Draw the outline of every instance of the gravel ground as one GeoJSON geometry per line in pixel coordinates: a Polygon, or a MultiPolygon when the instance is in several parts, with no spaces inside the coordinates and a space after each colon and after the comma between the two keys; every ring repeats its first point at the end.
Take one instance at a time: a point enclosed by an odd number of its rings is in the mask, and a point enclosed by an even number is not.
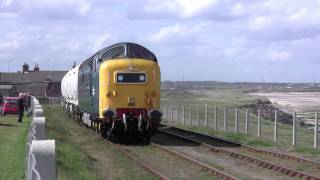
{"type": "Polygon", "coordinates": [[[167,136],[158,134],[152,140],[157,143],[168,147],[179,152],[181,152],[202,162],[204,162],[210,165],[223,171],[231,174],[242,179],[263,179],[267,180],[272,179],[295,179],[277,172],[270,170],[265,169],[254,164],[250,163],[230,157],[221,153],[214,153],[203,147],[199,145],[192,143],[185,142],[171,136],[167,136]]]}
{"type": "Polygon", "coordinates": [[[127,149],[136,155],[143,161],[147,163],[153,168],[157,170],[171,179],[220,179],[218,178],[213,176],[205,172],[204,172],[198,167],[194,165],[190,165],[190,163],[186,161],[178,159],[159,149],[150,145],[146,146],[141,146],[137,145],[135,146],[126,146],[126,150],[127,149]]]}
{"type": "Polygon", "coordinates": [[[256,157],[263,160],[271,162],[275,164],[291,168],[297,170],[305,172],[316,176],[320,177],[320,167],[312,164],[306,163],[297,162],[292,160],[281,159],[266,155],[259,153],[257,153],[244,150],[246,149],[234,148],[222,148],[224,149],[235,152],[240,153],[246,155],[248,155],[252,157],[256,157]]]}

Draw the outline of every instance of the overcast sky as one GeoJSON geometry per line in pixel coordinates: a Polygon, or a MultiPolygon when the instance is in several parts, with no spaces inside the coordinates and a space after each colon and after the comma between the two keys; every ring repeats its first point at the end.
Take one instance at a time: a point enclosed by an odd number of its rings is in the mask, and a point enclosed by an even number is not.
{"type": "Polygon", "coordinates": [[[69,70],[75,60],[78,64],[100,49],[113,43],[125,41],[135,42],[145,46],[155,53],[158,58],[162,73],[162,80],[196,80],[239,81],[290,82],[307,82],[320,81],[320,0],[194,0],[74,0],[0,0],[0,72],[20,70],[23,62],[38,63],[41,69],[52,70],[69,70]]]}

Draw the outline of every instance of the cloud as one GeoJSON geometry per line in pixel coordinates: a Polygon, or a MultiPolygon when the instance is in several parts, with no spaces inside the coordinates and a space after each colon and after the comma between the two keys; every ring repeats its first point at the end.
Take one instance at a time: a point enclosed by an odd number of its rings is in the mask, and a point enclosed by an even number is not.
{"type": "MultiPolygon", "coordinates": [[[[286,69],[315,67],[320,65],[320,56],[318,48],[320,44],[320,1],[278,0],[265,0],[261,1],[245,0],[205,0],[201,1],[187,0],[131,0],[127,1],[107,0],[54,0],[0,0],[0,62],[12,61],[10,70],[18,69],[23,61],[39,62],[42,69],[47,69],[56,64],[56,69],[65,69],[67,63],[72,65],[75,60],[79,63],[103,47],[122,41],[132,41],[144,45],[155,53],[162,67],[164,79],[179,79],[182,73],[176,69],[185,69],[185,77],[200,80],[205,77],[219,80],[242,79],[253,79],[257,73],[263,72],[268,76],[267,69],[280,68],[271,72],[277,73],[283,71],[289,76],[295,73],[286,69]],[[195,76],[194,71],[198,72],[195,76]]],[[[0,71],[6,71],[8,67],[0,66],[0,71]]],[[[302,79],[308,75],[303,75],[302,79]]]]}
{"type": "Polygon", "coordinates": [[[131,1],[131,7],[137,7],[128,10],[127,17],[130,19],[209,19],[219,21],[226,21],[235,20],[247,14],[245,11],[244,4],[246,1],[241,0],[236,3],[232,1],[210,0],[195,1],[193,0],[156,0],[146,1],[139,0],[137,1],[131,1]],[[141,9],[136,12],[136,8],[141,9]],[[141,4],[145,4],[141,7],[141,4]]]}
{"type": "Polygon", "coordinates": [[[193,41],[193,43],[196,43],[194,37],[201,31],[205,28],[206,24],[197,24],[192,26],[177,24],[175,24],[175,25],[163,27],[157,32],[150,36],[149,41],[153,43],[157,43],[161,42],[172,43],[176,44],[183,43],[188,43],[189,41],[193,41]]]}

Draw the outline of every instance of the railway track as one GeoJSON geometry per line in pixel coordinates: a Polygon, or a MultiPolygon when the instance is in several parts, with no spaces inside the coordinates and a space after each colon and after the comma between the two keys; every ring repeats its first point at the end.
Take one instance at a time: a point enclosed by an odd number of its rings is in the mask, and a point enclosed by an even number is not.
{"type": "Polygon", "coordinates": [[[319,162],[285,154],[264,150],[254,147],[231,141],[218,137],[210,136],[197,133],[173,127],[166,126],[162,126],[162,128],[159,128],[159,133],[163,133],[172,136],[180,138],[186,141],[194,142],[200,144],[204,147],[208,148],[211,152],[216,153],[220,153],[229,156],[233,158],[252,163],[263,168],[275,171],[286,175],[290,177],[295,177],[307,179],[320,179],[319,174],[320,166],[319,162]],[[312,167],[310,171],[318,174],[314,175],[312,173],[305,172],[283,165],[287,163],[290,164],[290,162],[302,163],[312,167]],[[274,163],[270,161],[270,157],[272,159],[277,159],[283,161],[281,166],[279,163],[274,163]],[[262,156],[266,156],[265,159],[261,159],[262,156]],[[249,153],[251,155],[246,155],[249,153]]]}
{"type": "MultiPolygon", "coordinates": [[[[150,165],[150,164],[142,160],[134,153],[129,149],[125,145],[117,144],[102,137],[97,134],[93,129],[87,128],[85,128],[89,130],[88,131],[94,135],[100,137],[98,138],[103,138],[104,142],[114,147],[120,152],[138,165],[143,169],[151,174],[157,178],[163,180],[170,180],[170,178],[166,175],[150,165]]],[[[206,164],[196,160],[183,154],[169,149],[163,146],[154,143],[150,143],[150,145],[177,158],[185,161],[199,167],[203,172],[207,172],[214,176],[215,176],[220,179],[233,180],[238,180],[239,178],[233,176],[218,169],[206,164]]],[[[82,127],[84,125],[78,124],[82,127]]]]}
{"type": "MultiPolygon", "coordinates": [[[[188,141],[196,143],[208,149],[213,153],[220,153],[242,161],[245,161],[256,165],[266,169],[274,171],[280,173],[289,177],[295,177],[313,180],[313,179],[320,180],[320,178],[314,175],[283,166],[278,165],[265,160],[262,160],[257,158],[233,151],[225,149],[224,147],[244,150],[248,152],[252,152],[270,156],[270,157],[311,164],[318,167],[318,171],[320,168],[320,163],[315,161],[310,161],[310,160],[294,156],[287,155],[269,151],[267,151],[250,146],[220,138],[201,134],[177,128],[173,127],[166,126],[162,126],[159,130],[159,134],[163,133],[167,135],[176,137],[184,141],[188,141]]],[[[215,176],[221,179],[240,179],[231,173],[220,169],[224,168],[216,168],[211,165],[186,154],[178,151],[173,150],[162,145],[158,143],[151,142],[150,145],[156,148],[173,156],[177,159],[185,161],[198,167],[203,171],[215,176]]],[[[170,179],[167,175],[148,163],[144,160],[140,159],[139,156],[130,150],[127,145],[120,144],[116,144],[108,140],[104,139],[105,142],[117,148],[120,152],[133,161],[143,169],[159,179],[170,179]]],[[[100,137],[95,131],[88,129],[91,133],[96,135],[100,137]]]]}

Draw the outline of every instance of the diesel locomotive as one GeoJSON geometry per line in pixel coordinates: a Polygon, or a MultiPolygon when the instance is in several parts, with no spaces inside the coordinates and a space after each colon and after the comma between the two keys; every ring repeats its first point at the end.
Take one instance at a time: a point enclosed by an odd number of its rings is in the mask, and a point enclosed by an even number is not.
{"type": "Polygon", "coordinates": [[[160,109],[160,68],[155,55],[151,51],[144,47],[135,43],[123,42],[102,49],[68,72],[62,79],[61,88],[63,99],[63,107],[81,123],[95,130],[101,135],[109,138],[119,136],[140,137],[147,140],[156,132],[158,124],[161,120],[162,113],[160,109]]]}

